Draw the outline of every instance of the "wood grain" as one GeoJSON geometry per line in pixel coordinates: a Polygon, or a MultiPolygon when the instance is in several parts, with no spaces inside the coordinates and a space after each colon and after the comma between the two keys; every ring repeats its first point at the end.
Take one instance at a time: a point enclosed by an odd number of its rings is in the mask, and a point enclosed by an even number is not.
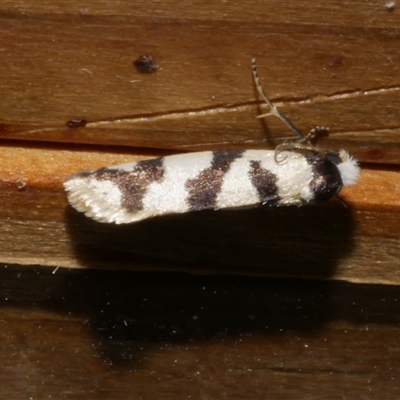
{"type": "Polygon", "coordinates": [[[225,399],[395,399],[399,392],[399,331],[400,247],[399,44],[400,7],[384,0],[268,1],[184,1],[177,2],[108,0],[1,0],[0,7],[1,58],[0,69],[0,225],[0,384],[2,397],[9,399],[225,399]],[[122,228],[94,223],[69,208],[61,183],[71,173],[174,152],[210,149],[274,147],[292,135],[276,118],[256,119],[265,109],[254,90],[249,63],[256,56],[262,83],[275,104],[305,133],[316,125],[330,126],[331,135],[320,139],[319,146],[333,149],[346,148],[363,163],[359,184],[342,191],[348,207],[335,202],[316,207],[204,212],[154,219],[122,228]],[[139,74],[132,61],[145,54],[153,56],[160,69],[151,75],[139,74]],[[65,123],[74,118],[88,120],[88,126],[70,130],[65,123]]]}
{"type": "Polygon", "coordinates": [[[0,349],[2,394],[7,399],[35,398],[74,399],[122,399],[131,398],[154,399],[266,399],[357,399],[396,399],[399,388],[398,328],[400,321],[399,286],[369,285],[284,279],[193,277],[182,274],[146,274],[103,271],[59,270],[54,274],[47,268],[25,268],[9,266],[0,270],[1,309],[0,349]]]}
{"type": "Polygon", "coordinates": [[[93,147],[86,151],[57,150],[40,147],[23,148],[10,145],[2,152],[4,161],[0,166],[0,174],[2,178],[0,220],[4,230],[0,238],[0,261],[8,263],[31,265],[38,264],[56,267],[173,271],[180,270],[192,273],[227,273],[269,276],[290,276],[338,279],[361,282],[400,284],[400,275],[397,267],[400,251],[398,244],[400,220],[400,170],[364,168],[359,183],[342,191],[342,196],[348,204],[347,209],[337,200],[322,206],[269,208],[263,207],[245,210],[199,212],[161,217],[125,226],[117,226],[97,223],[76,212],[68,206],[62,183],[66,177],[76,171],[127,162],[133,156],[123,153],[96,151],[93,147]]]}
{"type": "Polygon", "coordinates": [[[332,134],[320,142],[321,146],[348,149],[363,162],[399,164],[399,73],[398,30],[400,13],[388,11],[383,1],[367,2],[330,0],[317,7],[309,1],[283,2],[248,2],[241,4],[182,2],[178,9],[170,4],[114,1],[59,2],[4,1],[0,4],[3,62],[0,66],[0,77],[2,108],[0,112],[0,137],[16,140],[117,145],[143,148],[192,150],[237,147],[272,147],[292,135],[280,122],[270,118],[264,122],[254,119],[259,110],[249,66],[252,56],[258,59],[260,74],[267,92],[285,114],[306,132],[316,125],[329,125],[332,134]],[[141,54],[151,54],[161,68],[152,75],[140,74],[131,63],[141,54]],[[74,117],[104,124],[75,130],[65,129],[65,123],[74,117]]]}
{"type": "Polygon", "coordinates": [[[365,282],[398,283],[399,187],[398,95],[397,23],[400,17],[397,10],[390,12],[384,3],[328,1],[316,8],[307,1],[286,4],[249,2],[244,6],[214,2],[212,7],[189,1],[183,2],[178,10],[167,3],[150,6],[139,2],[5,2],[0,5],[4,61],[0,67],[0,80],[2,101],[0,135],[3,139],[0,168],[1,196],[5,205],[0,214],[5,227],[0,252],[0,262],[76,267],[188,270],[192,272],[212,272],[333,278],[365,282]],[[115,228],[95,224],[72,212],[67,206],[61,182],[71,173],[160,154],[165,151],[274,146],[289,136],[281,122],[271,118],[260,121],[254,117],[265,109],[256,98],[249,66],[251,57],[256,57],[267,91],[280,107],[305,131],[316,125],[329,125],[333,133],[319,142],[322,147],[348,149],[361,161],[374,162],[364,168],[360,183],[342,194],[349,204],[348,210],[337,204],[320,209],[256,210],[194,214],[151,221],[130,227],[115,228]],[[140,74],[132,63],[140,54],[151,54],[160,68],[153,74],[140,74]],[[90,124],[76,129],[66,128],[66,122],[73,118],[85,118],[90,124]],[[238,227],[231,231],[224,230],[225,225],[238,227]],[[107,145],[107,153],[96,145],[107,145]],[[387,167],[375,167],[381,163],[391,164],[387,167]]]}

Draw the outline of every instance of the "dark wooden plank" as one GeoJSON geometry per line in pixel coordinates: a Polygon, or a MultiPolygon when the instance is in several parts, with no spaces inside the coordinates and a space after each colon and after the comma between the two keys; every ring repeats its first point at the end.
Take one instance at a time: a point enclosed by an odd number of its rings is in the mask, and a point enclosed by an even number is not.
{"type": "Polygon", "coordinates": [[[281,280],[254,278],[202,277],[174,274],[150,274],[73,270],[59,270],[54,274],[47,268],[29,269],[3,265],[0,270],[1,309],[0,351],[2,396],[9,399],[31,398],[80,399],[123,399],[130,398],[153,399],[221,398],[234,399],[335,399],[352,398],[395,399],[399,390],[399,287],[298,280],[281,280]]]}

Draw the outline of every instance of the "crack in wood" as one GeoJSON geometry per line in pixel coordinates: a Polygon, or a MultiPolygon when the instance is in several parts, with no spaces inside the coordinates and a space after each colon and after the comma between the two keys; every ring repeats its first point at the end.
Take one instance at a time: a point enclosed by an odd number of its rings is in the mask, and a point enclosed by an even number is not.
{"type": "MultiPolygon", "coordinates": [[[[103,119],[96,121],[88,122],[85,127],[79,129],[98,128],[108,126],[123,124],[132,124],[144,122],[153,122],[161,120],[199,117],[217,114],[241,112],[246,112],[257,103],[264,108],[260,101],[253,101],[247,101],[223,104],[195,109],[183,110],[175,110],[158,113],[144,114],[103,119]]],[[[371,96],[391,93],[400,91],[400,85],[393,85],[388,87],[386,86],[362,90],[363,89],[345,91],[326,95],[322,94],[313,95],[306,98],[299,98],[291,100],[272,100],[274,104],[277,108],[283,108],[287,106],[305,105],[322,103],[332,101],[351,99],[363,96],[371,96]]],[[[53,126],[23,131],[26,134],[31,134],[45,132],[56,132],[63,128],[62,126],[53,126]]],[[[272,114],[266,111],[265,118],[272,114]]]]}

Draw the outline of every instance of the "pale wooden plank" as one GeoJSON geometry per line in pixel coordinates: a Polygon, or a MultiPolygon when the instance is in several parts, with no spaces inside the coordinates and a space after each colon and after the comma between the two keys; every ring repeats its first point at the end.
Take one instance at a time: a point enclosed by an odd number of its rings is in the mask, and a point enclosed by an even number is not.
{"type": "Polygon", "coordinates": [[[0,195],[3,206],[0,211],[3,233],[0,239],[0,262],[83,268],[100,268],[167,271],[182,270],[194,273],[228,273],[257,275],[313,277],[375,283],[400,283],[400,274],[397,265],[400,254],[399,238],[400,214],[400,171],[363,168],[358,184],[343,190],[342,195],[348,204],[348,209],[338,202],[318,207],[268,209],[262,208],[249,210],[190,213],[186,215],[162,217],[122,227],[96,223],[77,213],[68,206],[62,183],[66,176],[79,171],[141,159],[149,155],[131,156],[125,153],[107,152],[97,150],[79,151],[44,148],[23,148],[9,145],[0,152],[0,180],[3,186],[0,195]]]}

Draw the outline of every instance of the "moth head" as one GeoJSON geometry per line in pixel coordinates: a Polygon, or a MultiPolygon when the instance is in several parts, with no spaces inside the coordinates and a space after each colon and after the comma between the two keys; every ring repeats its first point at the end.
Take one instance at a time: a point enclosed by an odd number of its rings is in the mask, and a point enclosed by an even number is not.
{"type": "Polygon", "coordinates": [[[360,169],[357,161],[351,156],[350,156],[348,152],[344,150],[341,150],[337,153],[329,153],[327,156],[328,159],[336,165],[340,173],[342,180],[344,186],[350,185],[356,182],[358,178],[360,173],[360,169]]]}

